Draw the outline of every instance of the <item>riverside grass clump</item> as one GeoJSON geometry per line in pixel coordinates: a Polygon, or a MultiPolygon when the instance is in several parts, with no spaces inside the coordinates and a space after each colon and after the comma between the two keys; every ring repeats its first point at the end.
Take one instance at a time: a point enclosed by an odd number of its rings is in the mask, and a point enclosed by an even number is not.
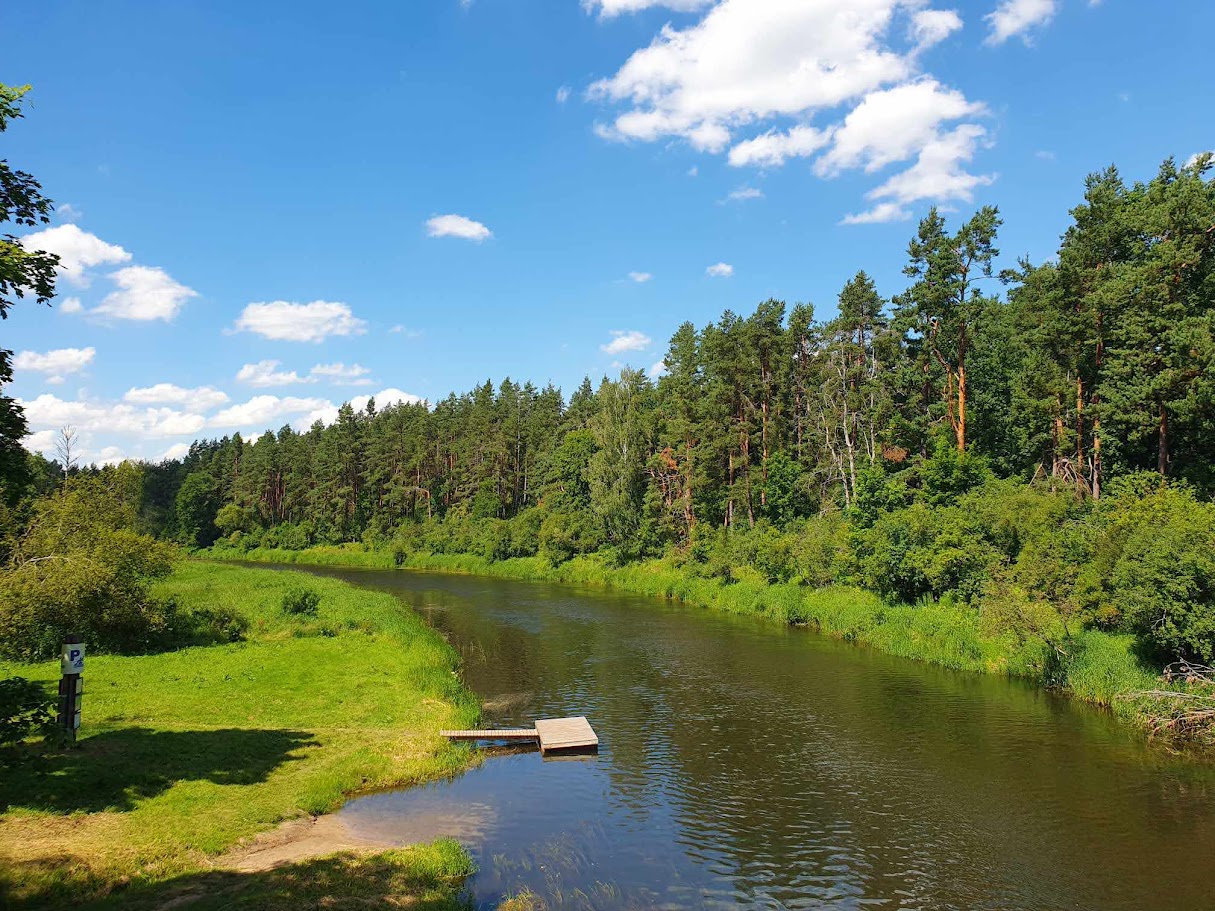
{"type": "Polygon", "coordinates": [[[612,566],[602,554],[583,555],[555,565],[538,556],[492,561],[472,554],[405,553],[353,544],[315,547],[296,551],[256,548],[239,554],[240,559],[269,563],[454,572],[525,581],[548,581],[610,588],[736,614],[758,614],[780,622],[813,626],[824,634],[892,654],[961,671],[1019,676],[1069,693],[1081,700],[1110,710],[1128,721],[1147,725],[1146,704],[1137,694],[1161,685],[1159,678],[1138,655],[1135,636],[1086,629],[1074,634],[1042,637],[1018,634],[988,620],[979,609],[949,596],[912,605],[892,604],[871,592],[841,584],[817,588],[795,583],[769,583],[740,569],[731,580],[703,577],[665,558],[612,566]]]}
{"type": "MultiPolygon", "coordinates": [[[[35,755],[0,774],[0,907],[54,907],[100,901],[104,907],[140,907],[135,898],[157,908],[172,888],[231,891],[229,903],[211,899],[189,907],[294,907],[319,904],[321,896],[301,870],[257,878],[209,872],[222,852],[286,819],[332,811],[352,792],[419,782],[455,773],[471,762],[472,752],[438,737],[441,728],[472,726],[479,709],[456,675],[457,656],[441,637],[392,596],[359,589],[338,581],[191,560],[156,585],[154,595],[174,599],[183,611],[237,609],[248,623],[245,641],[135,656],[89,654],[85,672],[84,722],[78,748],[35,755]],[[283,595],[302,587],[319,595],[315,618],[283,611],[283,595]],[[246,896],[274,895],[264,903],[246,896]]],[[[385,887],[410,881],[418,862],[436,863],[436,855],[425,851],[375,860],[327,861],[314,868],[337,890],[357,881],[372,867],[385,887]]],[[[21,675],[50,689],[59,675],[57,662],[23,664],[0,662],[0,678],[21,675]]],[[[455,905],[456,886],[438,884],[428,889],[455,905]]],[[[460,870],[443,847],[441,869],[460,870]]]]}

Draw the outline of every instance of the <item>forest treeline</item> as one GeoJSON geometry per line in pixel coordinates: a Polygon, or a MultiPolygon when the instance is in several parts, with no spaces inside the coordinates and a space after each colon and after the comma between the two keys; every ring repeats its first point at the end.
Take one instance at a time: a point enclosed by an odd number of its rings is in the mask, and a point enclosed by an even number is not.
{"type": "MultiPolygon", "coordinates": [[[[907,249],[906,288],[887,298],[864,271],[845,283],[832,319],[819,319],[811,305],[767,300],[746,315],[728,312],[709,325],[682,324],[673,335],[657,381],[632,368],[571,393],[504,379],[434,403],[341,408],[332,424],[196,442],[185,458],[141,466],[137,530],[196,548],[297,550],[349,541],[397,553],[470,553],[491,560],[537,556],[554,565],[588,553],[615,565],[660,558],[688,573],[727,581],[861,585],[893,602],[948,601],[977,608],[996,634],[1060,641],[1086,626],[1135,633],[1153,660],[1215,657],[1215,189],[1208,154],[1180,167],[1170,160],[1146,183],[1127,183],[1114,168],[1090,176],[1053,261],[997,272],[999,213],[988,206],[955,226],[934,209],[919,225],[907,249]]],[[[30,457],[25,503],[58,488],[62,467],[30,457]]],[[[10,510],[8,559],[22,555],[21,506],[10,510]]],[[[105,488],[108,469],[76,473],[105,488]]]]}
{"type": "Polygon", "coordinates": [[[1207,155],[1182,168],[1167,160],[1150,182],[1128,184],[1114,168],[1090,176],[1053,262],[995,273],[1000,216],[986,207],[955,227],[934,210],[920,223],[908,247],[905,289],[888,299],[862,271],[840,290],[836,317],[822,321],[810,305],[765,301],[747,316],[729,312],[707,326],[685,323],[674,333],[657,382],[634,370],[581,386],[566,400],[558,389],[504,380],[428,405],[343,407],[332,425],[196,443],[183,460],[146,468],[145,518],[154,532],[200,546],[300,548],[344,541],[500,558],[539,554],[554,562],[600,550],[619,563],[662,554],[718,574],[757,572],[774,581],[854,582],[902,601],[944,597],[1017,604],[1019,613],[1136,630],[1166,653],[1212,658],[1215,645],[1215,506],[1215,193],[1207,155]]]}

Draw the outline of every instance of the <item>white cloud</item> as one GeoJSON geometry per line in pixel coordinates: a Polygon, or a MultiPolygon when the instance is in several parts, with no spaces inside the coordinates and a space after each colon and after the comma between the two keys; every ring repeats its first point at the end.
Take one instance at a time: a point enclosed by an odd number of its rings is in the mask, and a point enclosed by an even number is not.
{"type": "Polygon", "coordinates": [[[74,224],[62,224],[23,237],[20,242],[27,250],[39,250],[60,256],[58,272],[71,283],[80,286],[87,285],[89,280],[86,270],[96,266],[129,262],[132,255],[120,246],[107,243],[90,233],[83,231],[74,224]]]}
{"type": "Polygon", "coordinates": [[[693,178],[697,177],[699,173],[698,166],[693,165],[686,173],[688,177],[692,177],[693,178]]]}
{"type": "Polygon", "coordinates": [[[251,303],[246,306],[235,325],[236,330],[249,331],[269,339],[319,343],[332,336],[351,336],[366,333],[366,322],[354,316],[350,307],[344,303],[319,300],[304,304],[279,300],[280,301],[251,303]]]}
{"type": "Polygon", "coordinates": [[[422,337],[423,333],[421,330],[411,329],[402,324],[396,324],[391,327],[389,331],[394,334],[401,334],[410,339],[414,339],[422,337]]]}
{"type": "Polygon", "coordinates": [[[810,156],[828,143],[831,133],[806,126],[796,126],[785,132],[772,131],[734,145],[730,150],[728,160],[731,165],[737,167],[747,166],[776,167],[784,164],[788,158],[810,156]]]}
{"type": "Polygon", "coordinates": [[[945,88],[930,77],[871,94],[847,115],[842,124],[833,134],[831,148],[815,162],[815,171],[823,176],[833,176],[848,168],[862,167],[868,174],[894,162],[906,160],[938,139],[942,123],[987,113],[984,105],[970,102],[959,92],[945,88]]]}
{"type": "Polygon", "coordinates": [[[706,274],[711,277],[731,277],[734,273],[734,267],[730,264],[723,262],[719,262],[706,268],[706,274]]]}
{"type": "Polygon", "coordinates": [[[626,331],[616,330],[610,333],[612,340],[600,346],[601,350],[610,355],[616,355],[631,351],[639,351],[644,350],[652,344],[652,339],[643,333],[635,330],[626,331]]]}
{"type": "Polygon", "coordinates": [[[48,383],[62,383],[66,375],[79,372],[92,362],[96,353],[94,347],[56,349],[41,353],[30,351],[22,351],[16,354],[13,360],[13,366],[19,370],[26,370],[48,374],[48,383]]]}
{"type": "Polygon", "coordinates": [[[651,365],[647,372],[650,379],[655,380],[667,372],[667,368],[665,363],[662,359],[651,365]]]}
{"type": "MultiPolygon", "coordinates": [[[[827,148],[815,169],[819,176],[831,176],[849,167],[874,172],[895,162],[915,159],[931,148],[929,158],[951,148],[960,155],[945,169],[957,178],[977,146],[943,142],[944,123],[984,115],[987,109],[921,72],[922,51],[955,33],[963,24],[957,12],[931,8],[928,0],[718,0],[697,23],[684,28],[666,25],[649,45],[634,52],[614,75],[594,82],[589,95],[617,108],[610,123],[597,125],[596,133],[611,140],[655,141],[680,137],[697,149],[715,153],[727,150],[731,166],[778,167],[792,158],[813,156],[827,148]],[[815,116],[841,117],[842,121],[813,125],[815,116]]],[[[988,179],[966,175],[975,187],[988,179]]]]}
{"type": "Polygon", "coordinates": [[[972,158],[977,147],[986,140],[983,128],[970,124],[962,124],[950,132],[940,135],[921,150],[915,164],[908,170],[895,175],[865,195],[869,200],[886,201],[894,206],[881,202],[868,212],[845,216],[844,223],[852,224],[896,220],[910,217],[909,204],[926,199],[972,202],[975,188],[993,183],[995,176],[970,174],[960,166],[972,158]]]}
{"type": "Polygon", "coordinates": [[[160,457],[159,461],[180,460],[189,454],[190,444],[184,443],[177,443],[167,449],[160,457]]]}
{"type": "Polygon", "coordinates": [[[207,411],[226,403],[229,399],[227,394],[212,387],[207,386],[188,388],[169,383],[158,383],[147,387],[135,387],[128,390],[123,397],[123,401],[134,404],[168,404],[185,406],[195,411],[207,411]]]}
{"type": "MultiPolygon", "coordinates": [[[[425,399],[394,387],[389,387],[373,395],[362,395],[353,397],[349,401],[352,408],[357,412],[365,410],[370,400],[375,399],[377,411],[400,404],[408,405],[425,403],[425,399]]],[[[337,419],[339,406],[331,402],[327,402],[294,421],[294,426],[300,430],[305,430],[318,420],[325,424],[331,424],[337,419]]]]}
{"type": "Polygon", "coordinates": [[[68,314],[73,314],[82,312],[84,308],[78,297],[69,297],[64,300],[60,306],[61,312],[68,314]]]}
{"type": "Polygon", "coordinates": [[[107,295],[93,313],[123,319],[142,321],[159,320],[171,321],[188,300],[198,296],[197,292],[175,281],[160,268],[135,265],[123,268],[109,275],[111,279],[119,288],[107,295]]]}
{"type": "Polygon", "coordinates": [[[447,214],[430,218],[426,223],[429,236],[434,237],[455,237],[480,242],[492,237],[492,233],[488,227],[480,222],[455,214],[447,214]]]}
{"type": "Polygon", "coordinates": [[[1045,161],[1052,161],[1056,160],[1056,153],[1049,150],[1039,150],[1034,153],[1037,159],[1045,161]]]}
{"type": "Polygon", "coordinates": [[[1028,44],[1033,30],[1047,25],[1058,11],[1058,0],[1002,0],[994,11],[983,18],[989,23],[990,31],[984,43],[991,45],[998,45],[1017,35],[1028,44]]]}
{"type": "Polygon", "coordinates": [[[281,397],[267,394],[255,396],[245,402],[231,406],[219,412],[210,418],[207,425],[216,428],[265,429],[271,424],[289,416],[304,414],[328,407],[332,404],[322,398],[281,397]]]}
{"type": "Polygon", "coordinates": [[[678,12],[688,12],[700,10],[716,0],[583,0],[584,7],[589,11],[598,10],[601,18],[609,18],[623,14],[636,12],[654,7],[661,7],[678,12]]]}
{"type": "Polygon", "coordinates": [[[126,433],[149,437],[195,434],[207,426],[203,415],[166,408],[139,408],[129,404],[121,404],[63,400],[51,394],[43,394],[34,399],[20,401],[32,430],[55,430],[64,426],[73,426],[79,430],[109,433],[126,433]]]}
{"type": "Polygon", "coordinates": [[[764,193],[760,189],[748,186],[742,186],[733,190],[727,195],[726,202],[731,201],[744,201],[764,198],[764,193]]]}
{"type": "Polygon", "coordinates": [[[85,452],[81,455],[84,459],[92,463],[104,466],[108,466],[117,465],[128,460],[128,458],[123,452],[121,448],[116,446],[107,446],[95,453],[85,452]]]}
{"type": "Polygon", "coordinates": [[[55,214],[61,221],[68,222],[73,222],[81,218],[83,213],[76,207],[69,203],[64,203],[55,206],[55,214]]]}
{"type": "Polygon", "coordinates": [[[278,369],[281,365],[281,361],[273,359],[267,359],[254,363],[246,364],[241,367],[236,376],[236,381],[257,387],[268,387],[281,386],[312,382],[311,378],[301,377],[296,371],[282,371],[278,369]]]}
{"type": "Polygon", "coordinates": [[[650,281],[653,279],[653,275],[648,272],[639,272],[635,271],[628,273],[628,278],[635,283],[645,283],[650,281]]]}
{"type": "Polygon", "coordinates": [[[1187,158],[1183,166],[1186,168],[1193,168],[1204,155],[1209,156],[1213,154],[1212,152],[1208,151],[1193,153],[1189,158],[1187,158]]]}
{"type": "Polygon", "coordinates": [[[310,370],[310,376],[326,380],[338,385],[367,385],[373,382],[369,377],[370,369],[358,364],[346,365],[340,362],[328,364],[317,364],[310,370]]]}
{"type": "Polygon", "coordinates": [[[847,214],[841,220],[841,224],[850,225],[884,223],[908,220],[912,214],[900,204],[892,202],[885,202],[877,205],[868,210],[858,213],[847,214]]]}
{"type": "Polygon", "coordinates": [[[954,32],[963,28],[963,21],[956,11],[946,10],[923,9],[913,13],[910,34],[917,46],[924,48],[938,44],[954,32]]]}
{"type": "Polygon", "coordinates": [[[562,85],[556,92],[556,100],[558,104],[565,104],[571,95],[571,90],[569,86],[562,85]]]}

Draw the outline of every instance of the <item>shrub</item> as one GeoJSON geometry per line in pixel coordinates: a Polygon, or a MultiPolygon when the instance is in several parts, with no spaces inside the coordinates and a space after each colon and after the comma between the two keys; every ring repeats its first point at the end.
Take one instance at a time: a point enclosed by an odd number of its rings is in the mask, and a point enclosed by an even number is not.
{"type": "Polygon", "coordinates": [[[587,511],[582,513],[554,511],[544,517],[539,529],[538,538],[540,555],[553,565],[558,565],[577,555],[595,551],[601,542],[601,538],[593,519],[587,511]]]}
{"type": "Polygon", "coordinates": [[[301,586],[294,586],[286,591],[283,595],[281,601],[282,610],[289,615],[314,617],[317,615],[321,596],[315,590],[301,586]]]}
{"type": "Polygon", "coordinates": [[[959,451],[953,441],[944,437],[938,439],[931,456],[923,461],[920,468],[924,499],[930,506],[946,506],[955,503],[960,496],[992,479],[992,475],[985,460],[970,450],[959,451]]]}
{"type": "Polygon", "coordinates": [[[179,628],[175,605],[151,596],[150,583],[169,574],[177,549],[131,530],[136,525],[141,479],[137,468],[127,465],[73,478],[58,492],[35,503],[28,529],[15,548],[9,567],[0,574],[0,655],[24,661],[53,657],[66,634],[77,633],[94,649],[125,652],[144,651],[169,644],[179,628]]]}
{"type": "Polygon", "coordinates": [[[810,518],[796,528],[790,556],[795,575],[807,584],[817,587],[829,585],[841,580],[845,573],[850,556],[848,535],[850,529],[840,513],[830,513],[810,518]]]}
{"type": "Polygon", "coordinates": [[[20,742],[30,737],[45,734],[51,730],[54,717],[54,698],[48,695],[41,685],[19,677],[0,679],[0,745],[8,745],[20,742]]]}
{"type": "Polygon", "coordinates": [[[864,585],[889,599],[914,602],[926,596],[938,598],[948,592],[955,592],[964,600],[975,599],[1001,557],[984,536],[982,526],[968,512],[955,507],[930,509],[921,504],[881,516],[871,528],[858,530],[853,537],[857,574],[864,585]]]}

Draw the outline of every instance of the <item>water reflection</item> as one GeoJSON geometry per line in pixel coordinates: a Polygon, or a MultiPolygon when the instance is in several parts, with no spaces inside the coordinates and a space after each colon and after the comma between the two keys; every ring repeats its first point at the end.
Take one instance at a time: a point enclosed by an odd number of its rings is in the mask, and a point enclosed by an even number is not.
{"type": "Polygon", "coordinates": [[[911,909],[1208,909],[1215,880],[1214,770],[1151,749],[1106,716],[1015,682],[950,673],[826,640],[811,633],[612,594],[452,576],[327,570],[361,584],[392,590],[431,619],[463,654],[467,683],[484,698],[488,723],[514,727],[544,717],[586,714],[602,741],[598,758],[544,763],[537,754],[500,755],[452,782],[353,800],[341,813],[356,834],[394,844],[451,834],[471,848],[481,868],[471,887],[483,907],[526,887],[542,895],[550,908],[896,908],[911,909]]]}

